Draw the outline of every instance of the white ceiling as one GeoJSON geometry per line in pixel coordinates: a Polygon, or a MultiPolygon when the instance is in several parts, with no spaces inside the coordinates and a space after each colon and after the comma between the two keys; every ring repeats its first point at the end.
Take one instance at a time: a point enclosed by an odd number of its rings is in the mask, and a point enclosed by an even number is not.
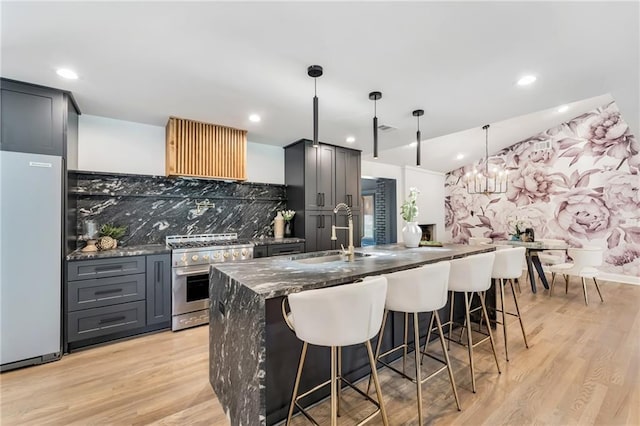
{"type": "Polygon", "coordinates": [[[381,161],[402,165],[415,163],[415,155],[404,155],[407,144],[415,138],[416,122],[410,111],[419,107],[426,111],[421,120],[424,168],[446,171],[461,165],[454,154],[468,152],[465,163],[482,155],[483,142],[482,124],[495,123],[489,132],[492,152],[560,122],[593,102],[577,103],[554,123],[556,106],[611,93],[635,134],[639,124],[639,2],[631,2],[301,2],[187,2],[84,2],[1,2],[1,74],[5,77],[72,90],[83,113],[163,126],[170,114],[249,130],[248,140],[282,146],[312,133],[313,80],[305,74],[308,64],[322,64],[326,74],[317,80],[320,103],[320,140],[361,149],[370,154],[373,104],[367,93],[379,89],[384,95],[378,103],[379,121],[398,129],[380,135],[381,161]],[[81,75],[78,81],[64,81],[55,74],[56,67],[71,67],[81,75]],[[514,84],[525,73],[537,74],[538,81],[527,88],[514,84]],[[250,112],[262,115],[261,123],[252,123],[248,120],[250,112]],[[346,144],[346,135],[356,136],[356,144],[346,144]],[[437,138],[465,130],[454,138],[437,138]]]}

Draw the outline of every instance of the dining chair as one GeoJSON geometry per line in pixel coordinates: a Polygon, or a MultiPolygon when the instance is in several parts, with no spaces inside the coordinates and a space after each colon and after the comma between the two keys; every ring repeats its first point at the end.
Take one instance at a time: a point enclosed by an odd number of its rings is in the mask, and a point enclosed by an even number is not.
{"type": "MultiPolygon", "coordinates": [[[[599,273],[597,268],[602,264],[604,251],[601,247],[586,247],[582,248],[568,248],[568,255],[572,258],[573,262],[554,265],[550,267],[551,272],[559,273],[563,275],[565,279],[565,293],[568,293],[569,276],[577,276],[581,278],[583,288],[585,304],[588,305],[588,299],[586,283],[586,279],[591,278],[595,285],[597,291],[602,302],[604,302],[599,286],[596,279],[599,273]]],[[[551,282],[550,291],[550,296],[552,295],[555,281],[555,275],[551,282]]]]}

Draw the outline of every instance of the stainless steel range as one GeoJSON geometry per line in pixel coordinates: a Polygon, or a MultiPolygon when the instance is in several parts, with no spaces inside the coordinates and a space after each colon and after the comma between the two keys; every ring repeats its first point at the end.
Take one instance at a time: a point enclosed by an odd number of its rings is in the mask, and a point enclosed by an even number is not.
{"type": "Polygon", "coordinates": [[[166,237],[166,245],[172,249],[172,330],[174,331],[208,323],[209,319],[209,264],[240,261],[253,258],[253,244],[247,241],[238,240],[236,233],[227,233],[225,234],[208,234],[166,237]]]}

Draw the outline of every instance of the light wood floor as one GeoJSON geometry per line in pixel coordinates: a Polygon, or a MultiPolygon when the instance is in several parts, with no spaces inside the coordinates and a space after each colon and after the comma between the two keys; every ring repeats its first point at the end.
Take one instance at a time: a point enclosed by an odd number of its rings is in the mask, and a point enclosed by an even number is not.
{"type": "MultiPolygon", "coordinates": [[[[560,287],[551,299],[545,290],[533,295],[525,285],[520,299],[531,349],[525,349],[515,317],[509,322],[511,362],[505,363],[501,328],[496,334],[503,374],[498,375],[487,343],[477,348],[476,357],[478,393],[471,393],[466,348],[451,344],[451,352],[463,411],[457,412],[445,371],[423,386],[425,424],[515,425],[536,424],[565,425],[640,425],[640,286],[605,283],[601,285],[606,302],[601,305],[591,285],[590,306],[584,306],[580,283],[572,282],[568,296],[560,287]]],[[[165,332],[65,356],[61,361],[1,374],[0,424],[4,425],[86,425],[105,424],[226,425],[228,421],[208,383],[208,327],[201,327],[177,333],[165,332]]],[[[394,425],[416,425],[415,386],[386,370],[380,373],[390,423],[394,425]]],[[[356,416],[368,414],[370,407],[354,391],[344,391],[342,424],[353,424],[356,416]]],[[[320,421],[328,419],[328,403],[312,409],[320,421]]],[[[303,418],[296,418],[295,425],[309,425],[303,418]]]]}

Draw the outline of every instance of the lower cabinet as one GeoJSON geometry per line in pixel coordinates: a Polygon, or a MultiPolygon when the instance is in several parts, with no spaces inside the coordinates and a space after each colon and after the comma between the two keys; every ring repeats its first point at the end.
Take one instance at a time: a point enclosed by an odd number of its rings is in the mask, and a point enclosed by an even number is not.
{"type": "MultiPolygon", "coordinates": [[[[336,241],[331,240],[332,224],[341,227],[348,227],[348,217],[343,211],[336,215],[322,211],[312,212],[308,211],[305,215],[305,230],[306,252],[311,252],[341,249],[341,244],[345,249],[348,247],[349,233],[347,229],[336,229],[336,241]]],[[[361,247],[361,217],[358,212],[354,212],[352,216],[353,220],[353,241],[354,247],[361,247]]]]}
{"type": "Polygon", "coordinates": [[[146,324],[151,325],[166,322],[170,322],[172,318],[171,311],[171,298],[172,294],[171,287],[171,260],[170,255],[156,255],[146,256],[146,324]]]}
{"type": "Polygon", "coordinates": [[[67,265],[67,273],[65,313],[65,350],[69,351],[134,335],[171,327],[171,254],[160,254],[145,256],[119,257],[104,259],[69,261],[67,265]]]}
{"type": "Polygon", "coordinates": [[[281,243],[260,245],[254,247],[253,256],[254,258],[258,258],[282,255],[304,253],[305,251],[305,243],[298,242],[296,243],[281,243]]]}

